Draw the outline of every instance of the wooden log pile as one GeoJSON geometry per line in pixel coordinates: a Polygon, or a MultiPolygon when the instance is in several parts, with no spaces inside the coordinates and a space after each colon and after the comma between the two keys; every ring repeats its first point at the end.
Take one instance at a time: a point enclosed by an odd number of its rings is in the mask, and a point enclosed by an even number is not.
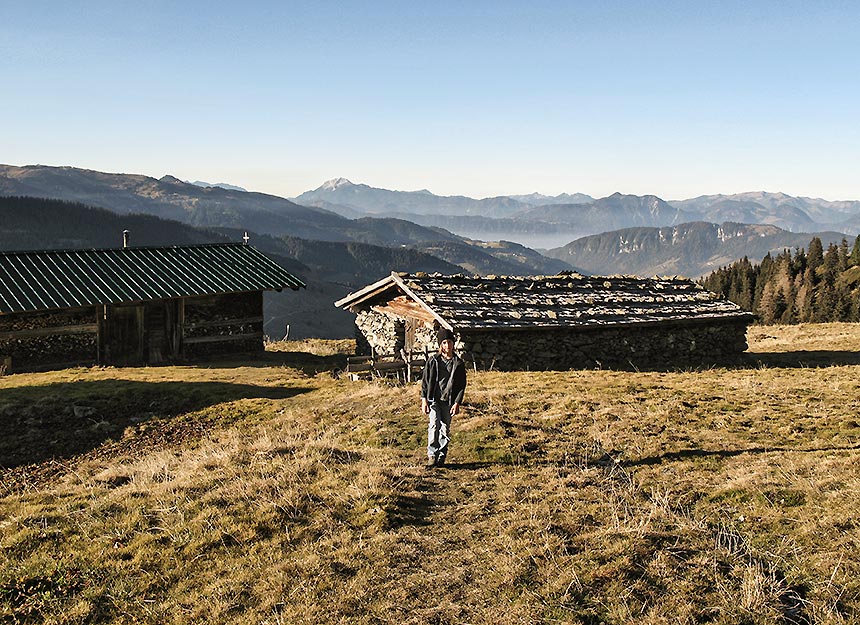
{"type": "Polygon", "coordinates": [[[26,331],[41,328],[50,328],[91,324],[96,323],[96,313],[93,307],[82,308],[40,313],[20,313],[0,315],[0,334],[10,332],[26,331]]]}
{"type": "Polygon", "coordinates": [[[95,307],[85,307],[58,311],[35,313],[19,313],[0,316],[0,361],[4,362],[7,372],[18,371],[55,363],[67,364],[93,362],[97,361],[98,329],[95,307]]]}
{"type": "Polygon", "coordinates": [[[184,356],[194,358],[205,358],[222,354],[258,352],[264,350],[263,335],[262,295],[258,292],[243,294],[230,294],[189,298],[185,301],[182,328],[182,346],[184,356]]]}

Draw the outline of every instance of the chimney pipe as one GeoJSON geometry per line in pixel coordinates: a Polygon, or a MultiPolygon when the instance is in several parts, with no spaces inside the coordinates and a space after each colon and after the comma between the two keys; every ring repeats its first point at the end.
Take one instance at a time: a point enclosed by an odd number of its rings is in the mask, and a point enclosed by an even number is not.
{"type": "Polygon", "coordinates": [[[122,234],[123,236],[123,249],[124,249],[128,248],[129,244],[129,230],[123,230],[122,234]]]}

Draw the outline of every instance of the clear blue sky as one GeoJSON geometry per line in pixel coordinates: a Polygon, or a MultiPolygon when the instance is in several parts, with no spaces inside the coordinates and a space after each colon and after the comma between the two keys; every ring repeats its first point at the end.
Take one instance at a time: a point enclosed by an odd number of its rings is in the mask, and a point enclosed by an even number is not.
{"type": "Polygon", "coordinates": [[[860,2],[469,2],[103,2],[4,2],[0,14],[0,163],[19,165],[39,163],[237,184],[250,189],[292,197],[338,175],[379,187],[481,197],[506,194],[580,192],[602,197],[616,191],[678,199],[703,194],[763,190],[834,199],[860,199],[860,2]]]}

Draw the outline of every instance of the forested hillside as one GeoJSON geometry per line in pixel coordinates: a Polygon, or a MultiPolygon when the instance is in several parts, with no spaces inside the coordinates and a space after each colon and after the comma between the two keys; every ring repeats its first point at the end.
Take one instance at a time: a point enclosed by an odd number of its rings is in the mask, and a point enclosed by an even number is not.
{"type": "Polygon", "coordinates": [[[825,252],[821,239],[814,237],[805,251],[802,247],[793,251],[787,249],[775,256],[767,254],[760,264],[753,264],[746,257],[714,272],[701,281],[707,289],[726,297],[755,314],[759,322],[766,324],[841,321],[860,322],[860,235],[850,249],[845,239],[839,244],[830,244],[825,252]]]}
{"type": "Polygon", "coordinates": [[[0,197],[0,250],[65,249],[119,247],[122,243],[122,231],[129,230],[132,234],[132,246],[183,245],[209,243],[221,243],[229,241],[222,234],[150,215],[138,214],[121,215],[106,209],[90,206],[75,202],[32,197],[0,197]]]}

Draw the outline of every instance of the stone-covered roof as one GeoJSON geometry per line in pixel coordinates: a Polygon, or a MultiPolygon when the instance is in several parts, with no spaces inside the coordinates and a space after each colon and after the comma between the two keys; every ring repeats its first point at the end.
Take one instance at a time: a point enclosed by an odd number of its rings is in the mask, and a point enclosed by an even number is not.
{"type": "Polygon", "coordinates": [[[553,276],[511,277],[392,273],[387,277],[338,301],[334,305],[355,311],[363,306],[377,306],[405,294],[442,325],[455,330],[515,329],[601,326],[696,320],[751,320],[753,316],[733,303],[714,294],[686,278],[643,278],[631,276],[584,276],[570,272],[553,276]]]}

